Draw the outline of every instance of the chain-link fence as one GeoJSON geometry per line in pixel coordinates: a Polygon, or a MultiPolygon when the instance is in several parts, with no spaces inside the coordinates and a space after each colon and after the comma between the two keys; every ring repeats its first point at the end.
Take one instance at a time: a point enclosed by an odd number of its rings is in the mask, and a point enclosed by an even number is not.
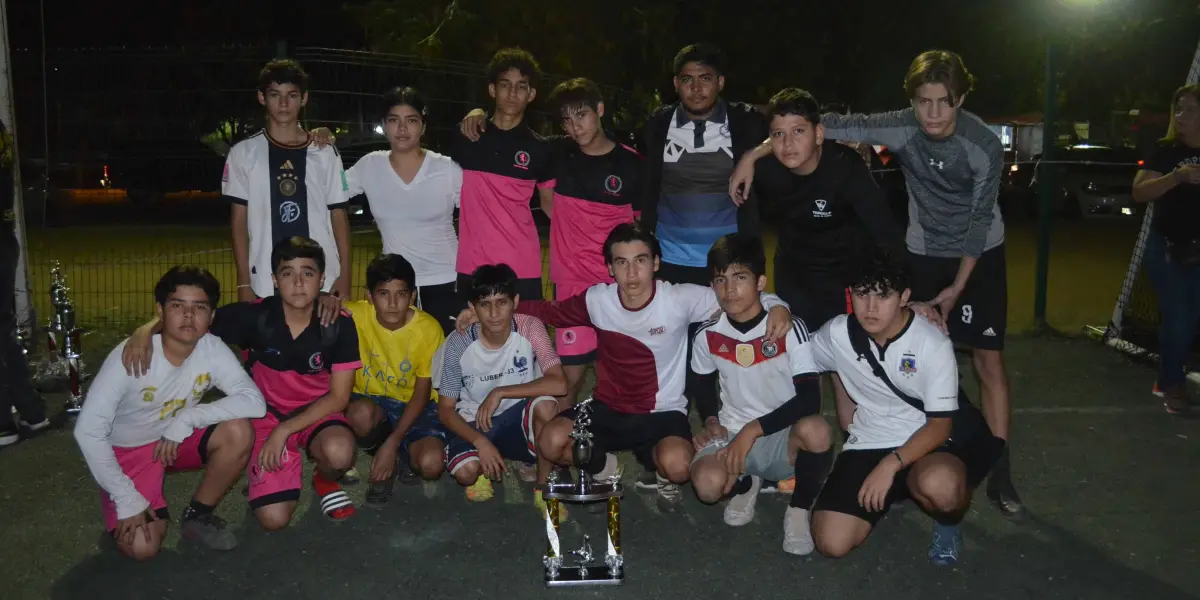
{"type": "MultiPolygon", "coordinates": [[[[394,86],[415,86],[430,98],[426,145],[436,150],[444,148],[462,116],[472,108],[490,106],[483,64],[321,48],[227,47],[50,51],[43,71],[39,55],[15,52],[18,114],[21,119],[22,176],[27,230],[31,298],[38,315],[48,316],[51,263],[60,261],[75,300],[79,324],[89,327],[125,329],[152,314],[152,286],[168,267],[185,262],[206,266],[224,283],[226,300],[234,298],[235,269],[230,248],[229,211],[218,196],[224,154],[230,145],[262,127],[263,116],[255,96],[258,72],[266,61],[282,53],[299,61],[310,75],[309,101],[301,117],[307,128],[324,126],[336,131],[346,167],[369,151],[388,148],[386,140],[377,132],[380,93],[394,86]]],[[[604,92],[610,127],[623,138],[642,120],[646,104],[626,91],[606,86],[604,92]]],[[[354,215],[352,287],[361,294],[364,265],[382,249],[379,235],[365,214],[354,215]]],[[[529,123],[542,133],[553,133],[558,124],[535,102],[529,123]]],[[[539,86],[543,99],[563,77],[547,76],[539,86]]]]}

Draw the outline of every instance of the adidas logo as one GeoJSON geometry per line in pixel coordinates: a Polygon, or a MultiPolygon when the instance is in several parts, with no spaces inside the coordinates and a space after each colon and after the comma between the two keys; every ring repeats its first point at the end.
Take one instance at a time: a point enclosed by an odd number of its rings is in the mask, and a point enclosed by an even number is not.
{"type": "Polygon", "coordinates": [[[719,348],[717,352],[724,353],[728,352],[728,349],[726,345],[722,344],[719,348]]]}
{"type": "Polygon", "coordinates": [[[284,164],[279,168],[282,170],[294,170],[294,168],[290,160],[291,159],[287,160],[286,160],[284,164]]]}
{"type": "Polygon", "coordinates": [[[989,327],[983,333],[984,336],[994,337],[997,335],[996,334],[993,328],[989,327]]]}

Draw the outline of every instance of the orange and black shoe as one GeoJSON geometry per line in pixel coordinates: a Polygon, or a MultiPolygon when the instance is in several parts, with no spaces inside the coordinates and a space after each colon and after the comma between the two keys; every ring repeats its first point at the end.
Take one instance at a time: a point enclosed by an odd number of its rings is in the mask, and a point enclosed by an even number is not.
{"type": "Polygon", "coordinates": [[[312,481],[314,489],[318,496],[322,512],[331,519],[337,521],[344,520],[354,515],[356,510],[349,496],[339,482],[327,480],[318,473],[314,473],[312,481]]]}

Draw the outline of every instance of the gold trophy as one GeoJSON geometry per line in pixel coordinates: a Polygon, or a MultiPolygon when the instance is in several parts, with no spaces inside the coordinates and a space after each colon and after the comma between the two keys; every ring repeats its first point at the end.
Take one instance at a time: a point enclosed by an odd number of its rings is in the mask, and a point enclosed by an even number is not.
{"type": "Polygon", "coordinates": [[[558,471],[552,472],[543,495],[547,505],[546,524],[549,545],[543,561],[545,568],[544,579],[546,587],[602,586],[620,585],[624,583],[623,557],[621,550],[620,504],[623,490],[619,474],[602,481],[595,480],[583,467],[590,462],[594,448],[590,426],[590,398],[578,405],[571,436],[573,440],[572,453],[575,466],[575,480],[561,481],[558,471]],[[558,502],[586,504],[601,501],[607,502],[607,549],[602,564],[595,564],[589,536],[585,536],[581,547],[564,555],[560,543],[558,512],[558,502]],[[574,564],[564,564],[567,559],[574,564]]]}

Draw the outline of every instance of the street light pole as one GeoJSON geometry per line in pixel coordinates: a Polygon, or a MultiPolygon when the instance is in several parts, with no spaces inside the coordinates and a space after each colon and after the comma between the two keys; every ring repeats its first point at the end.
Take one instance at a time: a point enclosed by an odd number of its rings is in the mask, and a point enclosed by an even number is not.
{"type": "Polygon", "coordinates": [[[1044,110],[1041,161],[1038,166],[1039,198],[1034,319],[1034,330],[1042,330],[1048,327],[1046,319],[1048,277],[1050,257],[1050,245],[1053,203],[1052,161],[1056,143],[1055,123],[1057,119],[1057,80],[1054,63],[1054,49],[1052,41],[1047,39],[1045,51],[1044,110]]]}

